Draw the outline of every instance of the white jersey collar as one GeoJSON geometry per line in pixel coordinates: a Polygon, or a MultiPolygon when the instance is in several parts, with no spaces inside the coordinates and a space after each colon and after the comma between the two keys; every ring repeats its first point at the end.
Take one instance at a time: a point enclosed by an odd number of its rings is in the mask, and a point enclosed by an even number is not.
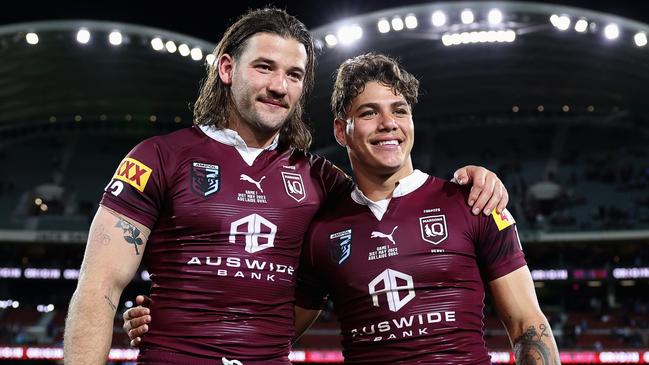
{"type": "MultiPolygon", "coordinates": [[[[399,197],[404,196],[412,192],[422,186],[428,178],[429,175],[416,169],[409,175],[399,180],[397,185],[391,196],[394,197],[399,197]]],[[[379,221],[381,220],[386,211],[391,198],[387,198],[376,202],[370,199],[356,186],[355,187],[351,194],[352,199],[359,204],[368,206],[368,207],[379,221]]]]}
{"type": "Polygon", "coordinates": [[[235,131],[227,128],[221,129],[216,128],[213,126],[199,125],[199,128],[209,137],[221,143],[232,146],[239,152],[241,156],[248,165],[251,167],[255,159],[263,150],[275,150],[278,145],[279,135],[278,133],[271,144],[265,148],[258,148],[248,147],[240,135],[235,131]]]}

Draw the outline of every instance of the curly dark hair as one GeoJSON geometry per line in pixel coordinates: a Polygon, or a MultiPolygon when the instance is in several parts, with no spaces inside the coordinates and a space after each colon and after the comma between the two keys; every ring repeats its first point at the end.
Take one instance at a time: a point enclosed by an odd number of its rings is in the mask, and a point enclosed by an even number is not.
{"type": "Polygon", "coordinates": [[[346,60],[339,66],[331,98],[331,106],[335,119],[345,119],[347,112],[355,98],[364,91],[366,83],[374,81],[391,88],[395,94],[401,94],[412,109],[415,106],[418,98],[419,82],[413,75],[404,70],[396,60],[383,54],[368,53],[346,60]]]}
{"type": "MultiPolygon", "coordinates": [[[[297,148],[305,149],[309,147],[312,141],[311,133],[303,118],[304,105],[313,88],[314,82],[315,54],[313,39],[305,25],[296,18],[290,15],[283,10],[275,8],[263,8],[249,11],[228,28],[213,52],[217,61],[224,54],[229,54],[236,60],[244,51],[250,38],[259,33],[266,33],[275,34],[285,38],[292,38],[304,45],[307,55],[307,59],[303,84],[303,92],[294,112],[285,121],[280,132],[280,143],[286,145],[297,148]]],[[[198,125],[211,125],[219,129],[228,128],[228,119],[232,114],[234,106],[230,86],[223,84],[218,73],[218,67],[207,65],[207,76],[202,84],[199,96],[194,106],[194,123],[198,125]]]]}

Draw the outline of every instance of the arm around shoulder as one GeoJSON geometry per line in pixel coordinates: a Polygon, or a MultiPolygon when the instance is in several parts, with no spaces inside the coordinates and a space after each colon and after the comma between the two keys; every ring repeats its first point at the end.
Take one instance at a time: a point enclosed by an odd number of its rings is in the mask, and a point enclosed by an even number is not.
{"type": "Polygon", "coordinates": [[[114,318],[122,291],[132,278],[140,264],[150,231],[147,227],[101,205],[92,222],[77,285],[69,306],[65,329],[64,350],[65,364],[105,364],[107,358],[112,336],[114,318]]]}

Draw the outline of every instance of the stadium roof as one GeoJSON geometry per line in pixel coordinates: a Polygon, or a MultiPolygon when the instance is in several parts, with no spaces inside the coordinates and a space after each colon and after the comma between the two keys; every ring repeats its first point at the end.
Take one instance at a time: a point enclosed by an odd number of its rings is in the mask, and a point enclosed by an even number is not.
{"type": "MultiPolygon", "coordinates": [[[[638,46],[634,38],[637,33],[649,33],[648,24],[600,12],[567,6],[517,2],[446,2],[404,6],[368,13],[321,26],[312,30],[322,47],[317,77],[318,83],[309,109],[319,147],[331,144],[331,117],[328,101],[334,69],[344,59],[367,51],[382,52],[399,58],[411,72],[421,78],[423,93],[415,113],[418,121],[453,121],[457,116],[492,115],[554,115],[595,114],[640,116],[646,119],[649,93],[649,46],[638,46]],[[359,26],[346,29],[354,33],[361,29],[361,38],[344,45],[328,46],[325,37],[330,34],[338,38],[341,26],[359,26]],[[433,26],[432,17],[438,11],[444,14],[445,24],[433,26]],[[489,12],[495,8],[501,12],[500,22],[489,22],[489,12]],[[409,14],[417,18],[417,27],[410,29],[406,25],[409,14]],[[614,34],[608,24],[616,24],[618,36],[614,40],[605,37],[614,34]],[[382,34],[377,23],[386,20],[389,30],[382,34]],[[397,32],[393,21],[397,16],[405,25],[397,32]],[[471,21],[461,15],[467,8],[474,15],[471,21]]],[[[172,31],[131,24],[100,21],[41,21],[0,26],[0,139],[11,137],[15,131],[27,131],[35,125],[110,120],[159,121],[190,121],[190,107],[205,71],[205,56],[213,47],[214,43],[172,31]],[[185,43],[189,50],[201,49],[199,61],[192,60],[192,55],[181,56],[178,47],[185,43]],[[122,45],[111,45],[107,38],[114,29],[122,33],[122,45]],[[75,39],[81,27],[90,31],[90,41],[83,45],[75,39]],[[38,34],[38,44],[29,44],[27,38],[29,31],[38,34]],[[163,49],[155,51],[155,37],[163,41],[163,49]],[[169,40],[177,47],[172,54],[166,47],[169,40]]]]}
{"type": "MultiPolygon", "coordinates": [[[[649,47],[636,45],[635,34],[649,34],[649,25],[612,15],[578,8],[537,3],[507,2],[447,2],[397,8],[370,13],[313,29],[314,36],[321,41],[323,53],[319,58],[318,80],[330,80],[319,85],[311,112],[313,118],[332,114],[325,106],[333,81],[332,72],[341,61],[357,54],[371,51],[386,53],[400,59],[409,71],[420,78],[423,93],[414,114],[420,126],[431,121],[455,123],[458,116],[498,115],[504,117],[526,115],[534,116],[603,115],[615,119],[628,115],[647,117],[649,104],[649,47]],[[353,40],[354,25],[363,30],[360,39],[341,44],[342,31],[349,31],[353,40]],[[489,13],[495,9],[500,12],[501,21],[489,23],[489,13]],[[462,11],[471,10],[474,19],[466,24],[462,23],[462,11]],[[410,30],[405,24],[408,16],[415,16],[418,25],[410,30]],[[610,24],[617,26],[618,37],[610,40],[611,32],[610,24]],[[327,36],[339,42],[333,47],[326,40],[327,36]],[[513,31],[515,38],[503,39],[508,31],[513,31]],[[396,31],[394,25],[401,26],[395,19],[401,19],[403,29],[396,31]],[[439,14],[443,14],[444,24],[440,24],[439,14]],[[438,26],[433,25],[433,16],[437,17],[438,26]],[[382,20],[384,29],[378,30],[382,20]]],[[[331,134],[331,123],[323,123],[327,126],[320,132],[331,134]]]]}

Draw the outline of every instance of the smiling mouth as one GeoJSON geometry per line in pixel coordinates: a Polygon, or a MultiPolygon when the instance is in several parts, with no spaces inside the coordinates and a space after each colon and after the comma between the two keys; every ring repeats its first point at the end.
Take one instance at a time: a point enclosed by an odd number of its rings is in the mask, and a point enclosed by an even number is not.
{"type": "Polygon", "coordinates": [[[383,140],[381,141],[377,141],[371,142],[372,145],[379,146],[390,146],[392,145],[397,146],[401,144],[403,142],[399,140],[383,140]]]}

